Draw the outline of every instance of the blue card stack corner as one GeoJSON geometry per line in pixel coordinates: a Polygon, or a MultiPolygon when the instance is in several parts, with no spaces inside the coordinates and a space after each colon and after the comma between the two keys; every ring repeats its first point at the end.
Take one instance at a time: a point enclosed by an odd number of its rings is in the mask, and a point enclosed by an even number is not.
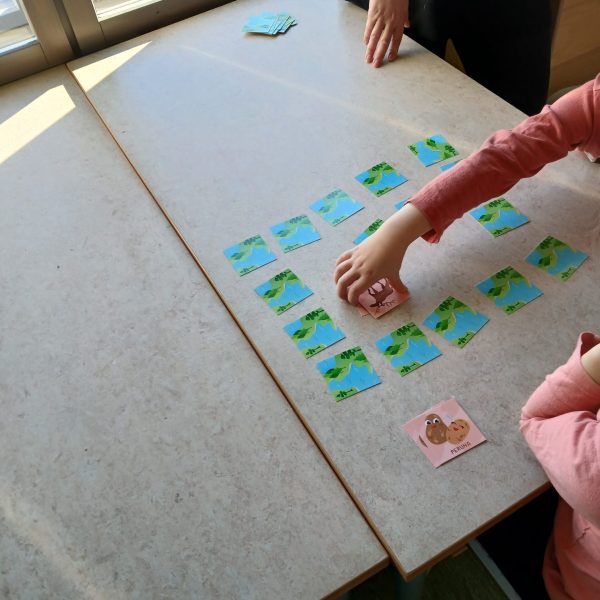
{"type": "Polygon", "coordinates": [[[277,13],[265,12],[260,15],[249,17],[245,25],[243,26],[242,31],[246,33],[255,33],[264,35],[275,36],[281,33],[286,33],[289,28],[297,24],[297,21],[291,15],[284,13],[277,13]]]}

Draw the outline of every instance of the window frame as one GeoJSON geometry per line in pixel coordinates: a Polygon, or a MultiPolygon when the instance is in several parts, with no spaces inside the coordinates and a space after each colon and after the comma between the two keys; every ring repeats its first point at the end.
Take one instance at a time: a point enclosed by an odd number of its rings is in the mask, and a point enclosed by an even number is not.
{"type": "Polygon", "coordinates": [[[100,20],[97,17],[92,0],[62,0],[65,11],[71,23],[81,54],[84,55],[135,37],[164,26],[227,3],[232,0],[158,0],[100,20]]]}
{"type": "Polygon", "coordinates": [[[47,68],[61,64],[72,59],[75,55],[68,38],[59,14],[52,0],[20,0],[36,38],[0,55],[0,85],[47,68]]]}
{"type": "Polygon", "coordinates": [[[32,41],[0,55],[0,85],[67,62],[75,58],[104,48],[211,9],[228,3],[233,0],[159,0],[98,20],[92,0],[20,0],[36,37],[32,41]]]}

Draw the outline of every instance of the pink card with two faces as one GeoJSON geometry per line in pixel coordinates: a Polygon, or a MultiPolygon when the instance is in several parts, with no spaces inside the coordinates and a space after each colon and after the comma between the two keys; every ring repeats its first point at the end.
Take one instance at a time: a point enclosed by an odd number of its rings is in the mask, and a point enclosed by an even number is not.
{"type": "Polygon", "coordinates": [[[435,468],[461,454],[486,441],[486,439],[455,399],[441,402],[413,419],[404,425],[404,428],[435,468]]]}

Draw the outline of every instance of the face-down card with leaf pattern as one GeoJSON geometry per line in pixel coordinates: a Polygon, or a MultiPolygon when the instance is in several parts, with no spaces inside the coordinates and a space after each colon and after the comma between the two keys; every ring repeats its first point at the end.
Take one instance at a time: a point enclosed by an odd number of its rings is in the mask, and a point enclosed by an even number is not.
{"type": "Polygon", "coordinates": [[[406,375],[438,357],[442,354],[414,322],[409,322],[388,334],[375,342],[376,347],[388,358],[393,368],[402,376],[406,375]]]}
{"type": "Polygon", "coordinates": [[[247,239],[224,250],[225,255],[240,276],[244,275],[269,263],[276,260],[275,254],[271,251],[262,237],[258,235],[247,239]]]}
{"type": "Polygon", "coordinates": [[[458,155],[458,153],[452,145],[450,145],[442,135],[436,134],[408,146],[409,149],[419,160],[426,167],[436,163],[458,155]]]}
{"type": "Polygon", "coordinates": [[[449,296],[424,320],[424,324],[453,344],[462,349],[488,321],[488,317],[476,311],[453,296],[449,296]]]}
{"type": "Polygon", "coordinates": [[[259,286],[255,290],[258,294],[276,314],[281,314],[294,306],[306,298],[312,295],[313,292],[300,280],[298,276],[288,268],[259,286]]]}
{"type": "Polygon", "coordinates": [[[528,303],[542,295],[542,291],[532,284],[520,273],[510,266],[508,266],[476,285],[478,289],[495,303],[500,308],[507,314],[512,314],[524,306],[528,303]]]}
{"type": "Polygon", "coordinates": [[[565,243],[549,235],[541,242],[525,260],[529,263],[543,270],[562,281],[568,280],[588,257],[586,253],[576,250],[565,243]]]}
{"type": "Polygon", "coordinates": [[[276,238],[284,253],[286,253],[321,239],[320,235],[311,222],[307,215],[300,215],[270,227],[271,231],[276,238]]]}
{"type": "Polygon", "coordinates": [[[353,241],[354,244],[359,244],[366,239],[372,235],[383,225],[384,221],[381,219],[377,219],[372,223],[356,237],[353,241]]]}
{"type": "Polygon", "coordinates": [[[444,172],[451,169],[455,166],[461,161],[459,160],[455,161],[453,161],[440,166],[439,168],[441,172],[444,172]]]}
{"type": "Polygon", "coordinates": [[[406,182],[407,178],[397,172],[392,166],[385,162],[382,162],[375,165],[368,170],[356,176],[355,179],[375,195],[379,197],[406,182]]]}
{"type": "Polygon", "coordinates": [[[336,401],[341,401],[380,383],[380,379],[360,347],[356,346],[318,363],[317,368],[327,383],[328,389],[336,401]]]}
{"type": "Polygon", "coordinates": [[[394,205],[394,209],[395,207],[398,211],[399,210],[405,206],[407,202],[411,199],[411,196],[407,196],[396,203],[394,205]]]}
{"type": "Polygon", "coordinates": [[[345,338],[344,333],[336,326],[331,318],[323,308],[319,308],[308,313],[297,320],[285,326],[284,330],[290,337],[306,358],[308,358],[318,353],[345,338]]]}
{"type": "Polygon", "coordinates": [[[322,216],[326,221],[335,226],[342,222],[364,208],[364,206],[350,197],[347,193],[340,189],[337,189],[310,205],[310,208],[322,216]]]}
{"type": "Polygon", "coordinates": [[[493,200],[469,212],[485,229],[495,237],[498,237],[529,222],[529,219],[502,196],[493,200]]]}

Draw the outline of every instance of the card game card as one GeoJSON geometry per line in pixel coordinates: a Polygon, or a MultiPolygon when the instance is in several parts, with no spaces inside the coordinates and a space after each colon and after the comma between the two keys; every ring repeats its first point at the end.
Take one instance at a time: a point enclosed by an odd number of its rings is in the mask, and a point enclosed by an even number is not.
{"type": "Polygon", "coordinates": [[[503,197],[499,197],[469,212],[483,227],[495,237],[502,235],[529,222],[529,219],[503,197]]]}
{"type": "Polygon", "coordinates": [[[271,262],[277,260],[275,254],[271,251],[262,237],[258,235],[247,239],[224,250],[225,255],[239,275],[242,276],[271,262]]]}
{"type": "Polygon", "coordinates": [[[301,215],[270,227],[271,231],[276,238],[284,253],[286,253],[321,239],[320,235],[311,222],[307,215],[301,215]]]}
{"type": "Polygon", "coordinates": [[[380,383],[380,379],[360,347],[357,346],[318,363],[317,368],[327,383],[330,392],[336,401],[341,401],[380,383]]]}
{"type": "Polygon", "coordinates": [[[507,314],[511,314],[518,310],[533,300],[541,296],[542,292],[537,287],[532,284],[521,274],[512,267],[508,266],[475,286],[500,308],[507,314]]]}
{"type": "Polygon", "coordinates": [[[369,314],[376,319],[387,313],[399,305],[407,301],[410,296],[409,292],[403,293],[399,292],[393,288],[390,282],[387,278],[383,278],[371,286],[359,296],[359,311],[363,317],[369,314]]]}
{"type": "Polygon", "coordinates": [[[410,421],[403,426],[405,430],[433,465],[437,467],[483,443],[486,439],[455,399],[451,399],[439,403],[410,421]]]}
{"type": "Polygon", "coordinates": [[[376,346],[390,362],[393,368],[403,377],[436,358],[442,354],[414,322],[409,322],[375,342],[376,346]]]}
{"type": "Polygon", "coordinates": [[[353,240],[354,244],[359,244],[363,241],[369,237],[379,229],[384,222],[382,219],[377,219],[372,223],[362,232],[353,240]]]}
{"type": "Polygon", "coordinates": [[[322,216],[328,222],[335,226],[342,222],[364,208],[364,206],[350,197],[347,193],[340,189],[337,189],[310,205],[310,208],[322,216]]]}
{"type": "Polygon", "coordinates": [[[355,179],[375,195],[379,197],[409,180],[397,172],[392,166],[385,162],[381,162],[368,170],[356,176],[355,179]]]}
{"type": "Polygon", "coordinates": [[[476,311],[453,296],[449,296],[424,320],[424,324],[439,334],[454,345],[460,348],[464,347],[489,320],[485,315],[476,311]]]}
{"type": "Polygon", "coordinates": [[[426,167],[436,163],[458,155],[454,147],[449,144],[442,135],[437,134],[430,137],[412,144],[407,147],[419,160],[426,167]]]}
{"type": "Polygon", "coordinates": [[[308,358],[318,353],[345,338],[344,333],[336,326],[331,318],[323,308],[319,308],[308,313],[297,320],[285,326],[284,330],[290,337],[306,358],[308,358]]]}
{"type": "Polygon", "coordinates": [[[576,250],[565,243],[549,235],[534,249],[532,253],[525,258],[527,262],[545,271],[551,275],[563,281],[568,280],[588,257],[586,253],[576,250]]]}
{"type": "Polygon", "coordinates": [[[257,293],[277,315],[286,311],[313,294],[312,290],[305,286],[298,276],[288,268],[254,289],[257,293]]]}

